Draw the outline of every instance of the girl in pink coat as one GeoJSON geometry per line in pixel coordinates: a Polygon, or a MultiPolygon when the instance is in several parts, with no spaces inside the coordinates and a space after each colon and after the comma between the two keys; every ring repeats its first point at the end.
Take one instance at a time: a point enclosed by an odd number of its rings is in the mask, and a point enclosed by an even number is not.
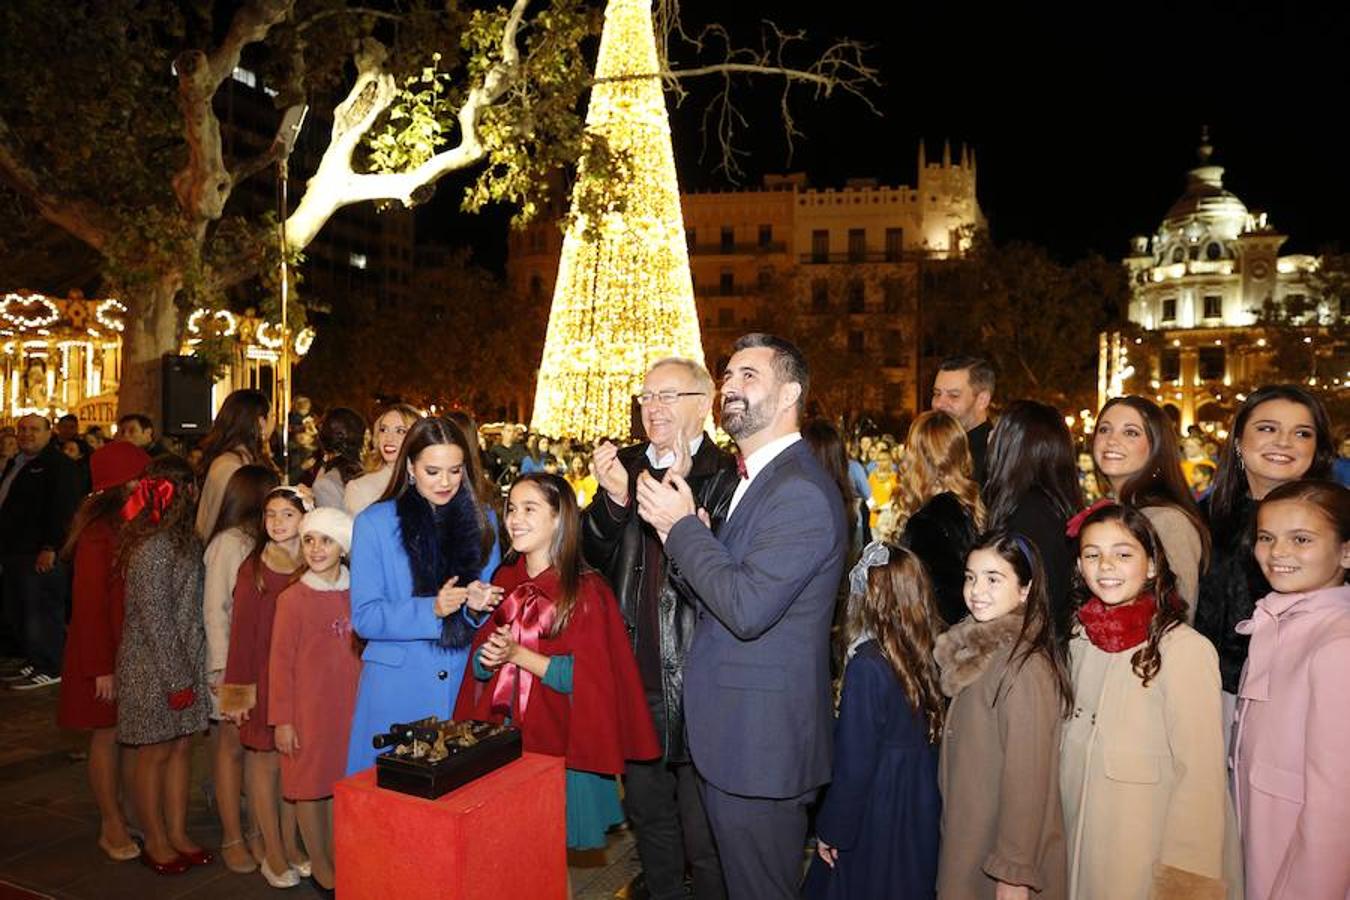
{"type": "Polygon", "coordinates": [[[1283,898],[1341,900],[1350,896],[1350,724],[1345,697],[1350,681],[1350,586],[1345,585],[1345,569],[1350,566],[1350,490],[1331,482],[1295,481],[1266,495],[1258,510],[1255,557],[1274,591],[1259,601],[1251,619],[1239,623],[1236,630],[1250,636],[1250,647],[1239,689],[1234,755],[1235,791],[1244,848],[1248,900],[1283,898]]]}

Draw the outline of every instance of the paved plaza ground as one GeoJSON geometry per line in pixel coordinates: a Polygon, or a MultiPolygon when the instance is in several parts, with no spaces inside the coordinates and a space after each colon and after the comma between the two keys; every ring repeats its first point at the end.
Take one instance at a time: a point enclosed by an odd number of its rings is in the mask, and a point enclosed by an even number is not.
{"type": "MultiPolygon", "coordinates": [[[[57,688],[25,692],[0,691],[0,900],[45,896],[86,900],[143,900],[171,898],[237,900],[317,897],[307,883],[285,891],[273,890],[257,872],[243,876],[229,871],[219,861],[175,877],[158,876],[135,861],[114,864],[96,847],[98,814],[85,780],[83,753],[86,736],[56,727],[57,688]]],[[[572,860],[571,878],[577,900],[629,897],[628,885],[639,869],[630,832],[612,833],[608,850],[572,860]]],[[[200,787],[207,771],[203,740],[194,751],[190,825],[193,836],[212,849],[220,842],[219,826],[200,787]]]]}

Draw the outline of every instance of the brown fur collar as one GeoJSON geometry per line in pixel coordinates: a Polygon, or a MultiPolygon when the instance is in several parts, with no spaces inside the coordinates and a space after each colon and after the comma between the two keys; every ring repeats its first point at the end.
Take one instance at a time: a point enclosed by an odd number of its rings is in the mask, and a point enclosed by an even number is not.
{"type": "Polygon", "coordinates": [[[938,637],[934,650],[934,657],[940,669],[940,686],[945,696],[954,697],[964,688],[978,680],[998,652],[1010,647],[1016,640],[1023,627],[1024,615],[1019,609],[990,622],[981,623],[969,616],[938,637]]]}
{"type": "Polygon", "coordinates": [[[279,574],[293,574],[300,566],[301,560],[291,556],[287,549],[282,545],[274,541],[268,540],[261,555],[263,564],[270,570],[279,574]]]}

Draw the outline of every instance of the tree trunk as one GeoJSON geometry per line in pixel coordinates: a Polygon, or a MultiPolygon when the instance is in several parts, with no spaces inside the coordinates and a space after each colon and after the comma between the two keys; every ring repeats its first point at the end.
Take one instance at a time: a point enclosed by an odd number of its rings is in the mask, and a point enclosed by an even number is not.
{"type": "Polygon", "coordinates": [[[121,374],[118,395],[118,416],[139,413],[149,416],[156,424],[157,433],[162,424],[161,358],[164,354],[178,352],[178,315],[175,299],[182,281],[181,272],[171,272],[136,290],[128,291],[122,298],[128,309],[123,337],[121,374]]]}

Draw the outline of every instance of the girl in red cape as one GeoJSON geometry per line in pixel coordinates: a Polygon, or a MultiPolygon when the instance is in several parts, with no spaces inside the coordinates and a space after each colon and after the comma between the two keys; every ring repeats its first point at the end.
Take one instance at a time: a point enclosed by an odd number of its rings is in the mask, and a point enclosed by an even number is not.
{"type": "Polygon", "coordinates": [[[601,575],[583,568],[579,544],[579,517],[574,493],[563,477],[536,472],[517,479],[511,490],[505,519],[512,550],[492,581],[505,594],[489,625],[477,630],[470,659],[473,678],[464,678],[455,710],[455,718],[518,723],[526,751],[565,757],[567,844],[570,850],[605,847],[605,830],[623,820],[615,776],[624,770],[625,760],[650,760],[661,755],[629,641],[611,589],[601,575]]]}

